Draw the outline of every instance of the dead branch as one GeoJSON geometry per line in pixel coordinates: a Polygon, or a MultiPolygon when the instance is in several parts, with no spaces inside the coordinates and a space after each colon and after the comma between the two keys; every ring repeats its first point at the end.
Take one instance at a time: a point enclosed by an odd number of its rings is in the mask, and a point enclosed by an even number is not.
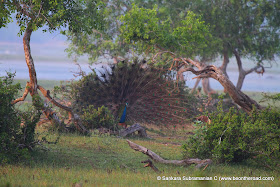
{"type": "Polygon", "coordinates": [[[187,65],[191,64],[192,65],[196,67],[201,70],[201,69],[205,67],[205,65],[204,64],[197,61],[195,61],[189,58],[181,58],[183,62],[187,65]]]}
{"type": "Polygon", "coordinates": [[[207,159],[203,160],[196,158],[191,158],[183,160],[166,160],[162,158],[158,155],[152,151],[131,141],[127,140],[128,143],[130,147],[136,151],[142,152],[142,153],[147,155],[148,156],[153,160],[156,162],[162,163],[165,164],[182,165],[186,165],[197,164],[196,167],[199,168],[200,168],[208,164],[211,164],[212,162],[212,160],[211,159],[207,159]]]}
{"type": "Polygon", "coordinates": [[[38,88],[45,97],[52,103],[56,106],[65,110],[69,112],[73,111],[72,110],[71,108],[66,106],[59,103],[50,96],[50,91],[43,88],[43,87],[39,85],[37,86],[38,88]]]}
{"type": "Polygon", "coordinates": [[[264,75],[262,74],[265,72],[265,68],[261,65],[256,65],[256,66],[252,68],[249,70],[245,71],[246,76],[247,75],[253,72],[254,71],[258,74],[264,75]]]}
{"type": "MultiPolygon", "coordinates": [[[[75,65],[77,65],[79,70],[80,71],[76,72],[70,71],[72,72],[74,77],[76,77],[74,79],[81,76],[84,77],[86,76],[86,74],[82,69],[79,63],[75,62],[75,65]]],[[[88,67],[92,70],[90,67],[90,66],[88,67]]]]}
{"type": "Polygon", "coordinates": [[[148,138],[145,128],[139,125],[139,124],[135,124],[127,128],[120,132],[120,136],[124,137],[128,135],[138,131],[138,132],[140,136],[141,137],[148,138]]]}
{"type": "Polygon", "coordinates": [[[17,100],[12,101],[11,105],[12,104],[15,104],[21,101],[24,101],[26,98],[29,92],[30,86],[29,82],[27,82],[25,88],[25,90],[22,97],[20,98],[15,99],[17,100]]]}
{"type": "Polygon", "coordinates": [[[175,53],[174,53],[170,51],[161,51],[157,53],[153,56],[152,61],[153,62],[155,62],[155,59],[158,57],[156,56],[161,56],[162,54],[167,53],[171,55],[173,57],[175,57],[175,53]]]}
{"type": "Polygon", "coordinates": [[[147,163],[147,164],[143,166],[145,167],[149,167],[155,171],[156,172],[161,172],[158,170],[159,169],[155,167],[153,163],[150,159],[147,159],[149,160],[141,161],[141,163],[147,163]]]}
{"type": "Polygon", "coordinates": [[[77,114],[73,113],[72,108],[69,107],[57,102],[57,101],[50,96],[50,91],[43,88],[42,86],[38,85],[38,88],[47,99],[56,106],[65,110],[68,111],[69,115],[69,120],[70,118],[72,122],[73,121],[77,129],[84,134],[88,134],[89,133],[87,129],[83,126],[80,118],[77,114]]]}

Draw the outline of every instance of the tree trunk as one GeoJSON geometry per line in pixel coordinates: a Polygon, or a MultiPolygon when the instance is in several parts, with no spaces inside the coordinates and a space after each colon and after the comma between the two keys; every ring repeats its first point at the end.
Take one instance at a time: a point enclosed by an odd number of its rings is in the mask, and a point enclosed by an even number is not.
{"type": "Polygon", "coordinates": [[[37,79],[34,62],[32,57],[31,55],[30,42],[30,38],[33,31],[31,28],[30,30],[27,26],[27,28],[24,35],[23,40],[23,44],[25,56],[26,63],[28,67],[30,80],[30,93],[32,97],[36,94],[38,94],[37,89],[37,79]]]}
{"type": "Polygon", "coordinates": [[[49,94],[49,90],[46,90],[42,87],[37,84],[37,79],[35,67],[33,59],[31,54],[30,43],[31,33],[32,35],[33,30],[27,26],[27,27],[24,34],[23,40],[23,44],[25,56],[26,63],[28,67],[29,72],[30,82],[27,82],[25,90],[23,96],[13,101],[12,104],[25,100],[26,97],[29,92],[31,96],[34,103],[35,101],[36,103],[51,122],[63,129],[67,130],[67,129],[64,124],[59,118],[55,112],[49,107],[47,103],[43,104],[40,96],[38,93],[38,89],[42,92],[44,96],[52,102],[52,103],[61,108],[68,111],[76,126],[79,131],[83,133],[88,133],[88,132],[82,125],[78,116],[72,112],[72,109],[57,102],[52,98],[51,98],[49,94]]]}
{"type": "MultiPolygon", "coordinates": [[[[210,87],[210,83],[208,78],[204,78],[206,79],[202,79],[202,86],[204,93],[210,97],[211,97],[212,94],[216,93],[215,90],[214,90],[210,87]]],[[[189,59],[182,59],[184,63],[193,65],[197,67],[199,71],[200,70],[201,70],[206,66],[205,63],[199,62],[189,59]]],[[[198,86],[199,80],[195,83],[195,87],[192,90],[192,94],[197,86],[198,86]]],[[[186,72],[188,68],[186,67],[183,67],[185,68],[181,70],[184,72],[186,72]]]]}
{"type": "Polygon", "coordinates": [[[200,80],[202,79],[198,78],[195,83],[194,87],[192,88],[191,93],[195,93],[193,92],[195,91],[197,87],[200,82],[200,80]]]}
{"type": "Polygon", "coordinates": [[[243,81],[244,83],[245,77],[246,75],[244,70],[240,70],[239,73],[238,79],[236,87],[238,90],[242,90],[241,89],[243,85],[243,81]]]}
{"type": "Polygon", "coordinates": [[[245,79],[246,74],[245,73],[244,69],[243,68],[241,59],[237,51],[235,50],[234,49],[234,54],[236,58],[237,63],[239,72],[239,75],[236,87],[238,90],[241,90],[243,83],[245,79]]]}
{"type": "Polygon", "coordinates": [[[238,67],[239,73],[238,81],[236,87],[239,90],[241,90],[244,81],[246,76],[247,75],[253,72],[254,70],[256,73],[263,74],[264,72],[264,68],[261,64],[260,66],[259,64],[252,68],[246,71],[243,69],[242,62],[241,58],[239,54],[235,49],[233,52],[236,58],[237,63],[238,67]],[[261,71],[258,71],[259,68],[261,68],[261,71]]]}
{"type": "Polygon", "coordinates": [[[208,95],[209,98],[211,98],[211,95],[217,92],[211,88],[210,85],[209,78],[204,78],[206,79],[202,79],[202,87],[204,91],[205,94],[208,95]]]}
{"type": "Polygon", "coordinates": [[[254,105],[257,109],[262,109],[262,108],[258,103],[242,92],[236,88],[233,84],[223,73],[220,69],[212,65],[204,68],[203,70],[197,71],[192,68],[188,68],[187,71],[190,71],[196,75],[198,75],[199,76],[195,78],[208,78],[210,77],[220,82],[220,83],[224,88],[225,90],[230,96],[236,104],[237,104],[248,113],[250,113],[252,110],[254,105]]]}
{"type": "Polygon", "coordinates": [[[226,77],[229,77],[226,70],[229,63],[229,59],[228,52],[227,50],[224,50],[223,55],[223,62],[221,66],[219,67],[226,77]]]}

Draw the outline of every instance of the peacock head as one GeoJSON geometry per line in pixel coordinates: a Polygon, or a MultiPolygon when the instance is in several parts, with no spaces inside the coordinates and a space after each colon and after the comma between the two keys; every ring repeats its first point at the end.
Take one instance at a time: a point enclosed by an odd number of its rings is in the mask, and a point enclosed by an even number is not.
{"type": "Polygon", "coordinates": [[[126,102],[126,106],[128,106],[128,102],[126,102]]]}

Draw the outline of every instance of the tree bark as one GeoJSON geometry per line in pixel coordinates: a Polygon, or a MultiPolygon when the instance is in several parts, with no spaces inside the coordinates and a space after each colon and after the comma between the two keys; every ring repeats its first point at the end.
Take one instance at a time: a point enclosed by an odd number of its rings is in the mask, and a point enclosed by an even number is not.
{"type": "Polygon", "coordinates": [[[228,52],[227,50],[224,50],[223,55],[223,62],[221,66],[219,67],[224,74],[225,76],[229,78],[229,77],[226,70],[229,63],[229,59],[228,52]]]}
{"type": "Polygon", "coordinates": [[[261,75],[264,71],[264,67],[260,65],[256,65],[256,66],[246,71],[243,69],[242,62],[241,58],[239,54],[235,49],[233,52],[236,58],[237,64],[238,65],[239,75],[236,87],[239,90],[241,90],[242,87],[246,76],[247,75],[253,72],[254,71],[258,73],[261,73],[261,75]],[[258,68],[261,68],[262,70],[261,72],[257,72],[258,68]]]}
{"type": "Polygon", "coordinates": [[[37,89],[37,79],[34,62],[33,59],[31,55],[30,42],[30,38],[33,31],[33,30],[28,27],[30,26],[27,26],[23,39],[23,44],[25,56],[26,63],[28,67],[30,80],[30,84],[29,85],[31,89],[30,88],[30,92],[31,96],[38,94],[37,89]]]}
{"type": "Polygon", "coordinates": [[[243,83],[245,79],[246,74],[244,69],[243,68],[241,59],[238,52],[235,49],[234,51],[234,55],[235,55],[238,67],[239,74],[237,83],[236,87],[238,90],[242,90],[241,89],[243,85],[243,83]]]}
{"type": "Polygon", "coordinates": [[[213,65],[209,65],[211,66],[206,66],[203,70],[197,71],[192,68],[188,68],[187,71],[190,71],[196,75],[198,75],[198,76],[194,78],[208,78],[210,77],[220,82],[220,83],[224,88],[225,90],[230,96],[236,104],[237,104],[248,113],[250,113],[252,110],[254,105],[257,109],[262,109],[262,108],[258,103],[242,92],[236,88],[230,80],[225,76],[221,70],[213,65]]]}
{"type": "Polygon", "coordinates": [[[147,164],[143,166],[145,167],[149,167],[155,171],[156,172],[161,172],[157,169],[159,168],[155,168],[157,167],[152,163],[152,161],[148,159],[149,160],[141,161],[141,163],[147,163],[147,164]]]}
{"type": "MultiPolygon", "coordinates": [[[[211,95],[217,92],[214,91],[216,90],[214,90],[210,87],[210,83],[208,78],[204,78],[206,79],[202,79],[202,86],[203,90],[206,95],[211,98],[211,95]]],[[[198,68],[198,70],[201,70],[206,66],[205,63],[195,61],[189,58],[184,58],[183,61],[185,64],[190,64],[198,68]]],[[[195,84],[194,88],[192,89],[192,93],[193,93],[195,89],[198,85],[200,81],[199,79],[198,79],[195,84]]],[[[183,70],[182,68],[182,71],[186,72],[188,68],[186,67],[185,66],[183,70]]]]}
{"type": "Polygon", "coordinates": [[[135,124],[127,128],[120,132],[120,136],[125,137],[128,135],[133,133],[137,131],[139,133],[140,137],[148,138],[145,128],[139,125],[139,124],[135,124]]]}
{"type": "Polygon", "coordinates": [[[202,87],[205,94],[208,95],[209,98],[211,98],[211,95],[217,92],[211,88],[210,85],[209,78],[205,78],[203,79],[202,80],[202,87]]]}
{"type": "Polygon", "coordinates": [[[200,82],[200,80],[202,79],[198,78],[195,83],[194,87],[192,88],[191,93],[195,93],[193,92],[195,91],[197,87],[200,82]]]}
{"type": "MultiPolygon", "coordinates": [[[[49,91],[38,85],[37,80],[36,72],[34,62],[31,53],[30,44],[30,40],[33,29],[29,28],[29,23],[25,31],[23,39],[23,44],[25,56],[26,63],[28,67],[29,73],[30,82],[27,82],[26,87],[24,93],[22,97],[12,101],[12,104],[16,104],[17,102],[24,101],[29,92],[32,98],[39,98],[41,99],[39,94],[38,93],[38,89],[42,92],[44,96],[57,106],[69,112],[78,130],[83,133],[88,133],[88,132],[85,127],[81,124],[81,120],[80,119],[77,115],[72,112],[72,109],[57,102],[52,98],[50,97],[49,92],[49,91]]],[[[66,128],[55,112],[49,107],[47,103],[43,104],[40,104],[41,109],[46,116],[51,122],[56,124],[58,126],[66,130],[66,128]]],[[[40,102],[42,101],[37,101],[40,102]]]]}
{"type": "Polygon", "coordinates": [[[196,168],[201,168],[201,167],[212,163],[212,160],[208,159],[203,160],[196,158],[190,158],[183,160],[166,160],[162,158],[158,155],[152,151],[131,141],[127,140],[128,143],[130,147],[136,151],[142,152],[142,153],[147,155],[148,156],[153,160],[160,163],[167,164],[180,165],[178,166],[186,165],[197,164],[196,168]]]}

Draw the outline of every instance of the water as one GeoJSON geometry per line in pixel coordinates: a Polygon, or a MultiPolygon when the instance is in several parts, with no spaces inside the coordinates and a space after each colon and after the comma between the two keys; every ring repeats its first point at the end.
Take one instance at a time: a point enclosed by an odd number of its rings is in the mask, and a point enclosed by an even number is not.
{"type": "MultiPolygon", "coordinates": [[[[74,78],[73,73],[79,71],[78,66],[71,62],[56,62],[40,61],[36,61],[35,66],[38,80],[70,80],[74,78]]],[[[280,73],[267,71],[263,76],[255,73],[250,74],[246,76],[242,89],[244,91],[272,92],[280,92],[280,73]]],[[[14,60],[10,60],[6,61],[0,60],[0,76],[4,76],[6,74],[5,71],[16,72],[16,79],[29,79],[28,69],[25,61],[14,60]]],[[[186,83],[191,89],[194,85],[196,80],[191,78],[195,76],[191,73],[186,71],[185,76],[186,83]]],[[[228,72],[231,81],[236,85],[238,77],[238,72],[232,69],[228,72]]],[[[218,81],[210,78],[210,84],[213,89],[218,90],[223,90],[223,88],[218,81]]],[[[80,64],[83,71],[87,73],[91,72],[90,68],[89,68],[87,63],[80,64]]],[[[92,66],[93,68],[100,69],[103,64],[99,64],[92,66]]]]}
{"type": "MultiPolygon", "coordinates": [[[[270,73],[268,72],[262,75],[261,75],[254,73],[247,75],[244,81],[242,89],[243,91],[247,91],[268,92],[280,92],[280,74],[270,73]]],[[[186,83],[191,89],[194,85],[196,81],[191,79],[196,76],[189,72],[185,74],[186,83]]],[[[224,89],[221,84],[217,81],[213,79],[210,79],[210,87],[216,90],[222,90],[224,89]]],[[[229,71],[227,72],[228,74],[230,79],[233,83],[235,85],[237,84],[238,76],[238,72],[236,71],[229,71]]]]}

